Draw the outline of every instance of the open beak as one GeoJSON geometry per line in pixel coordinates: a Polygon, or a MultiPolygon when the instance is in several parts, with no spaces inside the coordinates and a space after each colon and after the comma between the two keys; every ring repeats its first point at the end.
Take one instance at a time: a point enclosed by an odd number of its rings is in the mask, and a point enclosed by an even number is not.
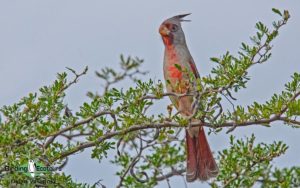
{"type": "Polygon", "coordinates": [[[170,32],[166,27],[167,26],[162,25],[161,27],[160,25],[159,32],[162,36],[167,36],[171,33],[170,32]]]}

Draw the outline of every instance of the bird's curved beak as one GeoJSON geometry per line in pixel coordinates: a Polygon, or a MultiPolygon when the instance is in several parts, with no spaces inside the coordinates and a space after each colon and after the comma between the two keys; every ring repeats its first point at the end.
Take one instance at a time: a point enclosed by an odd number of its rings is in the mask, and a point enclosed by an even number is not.
{"type": "Polygon", "coordinates": [[[162,36],[168,36],[170,33],[169,29],[167,29],[167,27],[163,25],[161,27],[160,25],[159,32],[162,36]]]}

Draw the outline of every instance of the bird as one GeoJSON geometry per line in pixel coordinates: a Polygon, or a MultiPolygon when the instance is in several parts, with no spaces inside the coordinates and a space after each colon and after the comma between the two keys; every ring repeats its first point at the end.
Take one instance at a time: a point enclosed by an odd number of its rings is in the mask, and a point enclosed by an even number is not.
{"type": "MultiPolygon", "coordinates": [[[[195,80],[201,77],[200,75],[186,43],[185,36],[182,28],[181,23],[188,20],[182,19],[191,14],[183,14],[174,16],[163,21],[159,28],[159,32],[161,36],[164,46],[163,72],[166,85],[167,92],[171,92],[177,94],[185,94],[191,90],[195,90],[195,80]]],[[[203,126],[199,126],[195,127],[189,127],[185,130],[186,138],[186,151],[187,155],[186,166],[186,178],[187,182],[193,182],[197,180],[206,181],[217,176],[219,170],[210,148],[209,144],[207,140],[203,126]]],[[[182,97],[170,96],[171,101],[179,113],[184,117],[189,117],[193,115],[194,97],[186,95],[182,97]]],[[[194,118],[190,121],[196,121],[194,118]]]]}
{"type": "Polygon", "coordinates": [[[28,163],[28,171],[33,178],[35,176],[36,166],[35,162],[33,160],[29,160],[28,163]]]}

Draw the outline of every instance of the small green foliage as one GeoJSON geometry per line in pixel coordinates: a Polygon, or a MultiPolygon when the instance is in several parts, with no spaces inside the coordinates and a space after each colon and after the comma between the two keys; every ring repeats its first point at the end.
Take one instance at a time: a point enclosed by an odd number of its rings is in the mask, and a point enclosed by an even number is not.
{"type": "Polygon", "coordinates": [[[107,151],[111,149],[114,149],[115,147],[115,142],[102,142],[98,144],[97,144],[93,150],[92,151],[91,158],[95,158],[99,160],[99,163],[103,157],[103,155],[106,159],[107,157],[107,151]]]}
{"type": "Polygon", "coordinates": [[[276,8],[272,8],[272,11],[277,14],[281,16],[282,16],[282,13],[277,9],[276,8]]]}
{"type": "Polygon", "coordinates": [[[263,143],[255,144],[255,136],[253,135],[249,138],[245,139],[236,139],[231,135],[230,142],[230,147],[224,150],[219,153],[220,160],[219,164],[220,170],[219,176],[212,182],[211,186],[214,187],[222,186],[223,187],[251,187],[255,185],[260,182],[260,180],[266,177],[269,177],[272,169],[271,162],[273,159],[285,153],[288,147],[288,146],[280,141],[271,144],[267,144],[263,143]]]}
{"type": "MultiPolygon", "coordinates": [[[[122,185],[125,187],[153,187],[158,184],[157,179],[162,178],[164,173],[168,173],[168,171],[172,171],[172,168],[176,168],[179,169],[183,167],[183,163],[185,160],[185,154],[182,148],[182,143],[173,144],[169,144],[165,141],[161,141],[144,146],[147,151],[145,151],[146,155],[133,154],[132,152],[124,151],[120,156],[116,156],[112,163],[117,165],[122,166],[122,170],[117,172],[116,175],[122,177],[122,185]],[[131,166],[134,168],[135,174],[129,173],[125,170],[131,166]],[[148,181],[142,182],[145,177],[149,177],[148,181]],[[140,162],[135,163],[138,158],[140,162]]],[[[134,148],[138,150],[142,148],[140,148],[134,148]]],[[[137,146],[129,146],[131,147],[135,147],[137,146]]]]}
{"type": "MultiPolygon", "coordinates": [[[[221,123],[222,119],[233,119],[239,123],[243,123],[251,121],[256,122],[263,122],[260,124],[265,125],[271,123],[271,121],[260,121],[262,120],[266,120],[273,117],[275,118],[281,116],[285,116],[286,118],[293,119],[298,116],[299,116],[300,108],[299,109],[300,104],[299,99],[291,100],[295,94],[300,91],[300,77],[299,73],[294,73],[291,81],[285,84],[286,90],[281,93],[280,95],[274,94],[269,101],[264,104],[260,104],[255,102],[251,105],[247,106],[247,110],[241,106],[237,106],[234,112],[229,112],[221,118],[217,124],[221,123]]],[[[287,125],[292,122],[286,121],[287,125]]]]}
{"type": "Polygon", "coordinates": [[[261,187],[267,188],[268,187],[272,188],[275,187],[281,187],[285,188],[294,187],[300,187],[300,168],[298,167],[293,167],[289,168],[285,168],[281,169],[276,168],[266,176],[262,177],[261,183],[261,187]]]}
{"type": "Polygon", "coordinates": [[[273,9],[274,12],[282,16],[282,20],[279,21],[273,24],[274,27],[273,30],[269,28],[261,22],[258,22],[255,26],[257,30],[256,35],[250,37],[251,41],[254,42],[252,46],[245,43],[241,43],[241,51],[238,52],[239,56],[235,57],[228,52],[220,58],[214,57],[210,60],[218,64],[217,67],[213,68],[210,75],[203,78],[204,83],[209,87],[214,88],[224,88],[225,90],[237,92],[240,88],[245,88],[249,78],[247,70],[253,65],[259,63],[263,63],[267,61],[271,56],[270,51],[272,47],[270,44],[278,35],[278,29],[288,22],[289,15],[287,10],[284,17],[277,9],[273,9]]]}

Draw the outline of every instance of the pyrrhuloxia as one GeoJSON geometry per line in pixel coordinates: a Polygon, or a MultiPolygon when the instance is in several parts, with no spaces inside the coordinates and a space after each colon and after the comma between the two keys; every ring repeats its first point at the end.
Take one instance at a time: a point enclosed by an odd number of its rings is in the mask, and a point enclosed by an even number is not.
{"type": "MultiPolygon", "coordinates": [[[[182,19],[189,14],[185,14],[183,15],[178,15],[165,20],[161,25],[159,29],[165,48],[163,69],[167,87],[167,91],[182,94],[194,88],[194,83],[190,83],[190,75],[192,74],[195,79],[200,77],[193,59],[189,51],[185,40],[185,36],[180,23],[185,20],[182,19]]],[[[218,168],[212,154],[202,126],[199,127],[189,128],[186,131],[187,163],[186,172],[186,178],[188,182],[192,182],[198,179],[202,181],[205,181],[212,177],[215,177],[218,173],[218,168]]],[[[174,97],[170,97],[170,99],[181,115],[185,116],[189,116],[193,114],[193,109],[192,104],[194,100],[192,96],[185,96],[180,98],[174,97]]]]}

